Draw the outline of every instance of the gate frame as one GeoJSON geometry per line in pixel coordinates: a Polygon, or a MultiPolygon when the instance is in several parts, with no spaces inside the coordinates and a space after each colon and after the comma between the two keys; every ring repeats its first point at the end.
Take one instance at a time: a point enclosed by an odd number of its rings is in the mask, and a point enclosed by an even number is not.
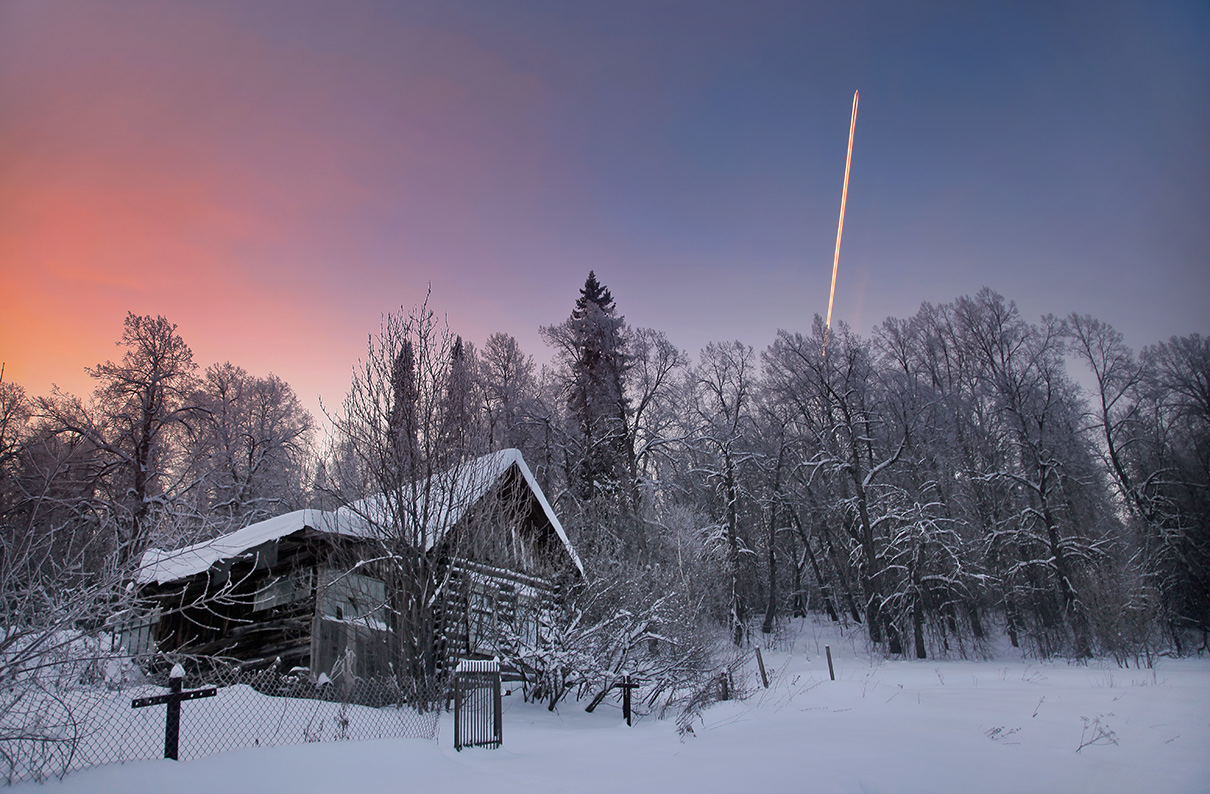
{"type": "Polygon", "coordinates": [[[477,660],[463,659],[456,665],[454,679],[454,745],[456,752],[466,747],[480,747],[497,748],[502,745],[502,694],[500,661],[496,660],[477,660]],[[478,713],[469,727],[464,722],[462,712],[466,693],[473,690],[482,690],[490,687],[492,692],[491,703],[492,715],[478,713]],[[492,737],[486,738],[488,716],[491,717],[492,737]],[[470,741],[464,741],[463,732],[469,728],[471,734],[470,741]]]}

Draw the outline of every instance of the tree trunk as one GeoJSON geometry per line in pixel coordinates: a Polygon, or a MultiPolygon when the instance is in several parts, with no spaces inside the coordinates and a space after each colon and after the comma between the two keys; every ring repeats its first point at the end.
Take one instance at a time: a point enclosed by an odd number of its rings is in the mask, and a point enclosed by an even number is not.
{"type": "Polygon", "coordinates": [[[732,460],[729,454],[725,454],[724,459],[725,467],[724,486],[727,503],[727,528],[729,544],[731,575],[731,626],[733,643],[737,646],[743,645],[745,631],[746,611],[740,591],[740,552],[738,538],[738,492],[732,460]]]}
{"type": "Polygon", "coordinates": [[[777,510],[779,502],[780,478],[785,451],[785,445],[780,448],[774,474],[773,493],[769,513],[768,536],[768,594],[765,615],[762,627],[762,632],[767,635],[773,631],[776,615],[776,555],[775,550],[777,535],[777,510]]]}
{"type": "Polygon", "coordinates": [[[924,632],[924,623],[922,599],[918,592],[916,596],[913,600],[913,626],[916,658],[921,659],[927,659],[924,632]]]}
{"type": "Polygon", "coordinates": [[[774,627],[776,614],[776,556],[775,551],[776,529],[776,504],[770,510],[768,546],[768,592],[765,615],[762,625],[762,633],[767,634],[771,633],[774,627]]]}

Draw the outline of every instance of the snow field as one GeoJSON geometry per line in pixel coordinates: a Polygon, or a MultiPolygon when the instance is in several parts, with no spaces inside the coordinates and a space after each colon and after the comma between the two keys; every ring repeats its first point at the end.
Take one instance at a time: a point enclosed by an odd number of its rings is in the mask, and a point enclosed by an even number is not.
{"type": "Polygon", "coordinates": [[[312,792],[489,791],[495,794],[558,792],[791,792],[1015,792],[1210,792],[1210,659],[1160,659],[1155,670],[1122,669],[1100,660],[1086,665],[1025,660],[1008,648],[991,661],[896,661],[870,656],[855,635],[810,623],[795,626],[796,636],[763,653],[772,679],[769,690],[761,689],[754,657],[746,667],[748,700],[714,704],[681,740],[674,720],[643,719],[627,729],[615,699],[586,715],[583,702],[562,704],[557,714],[521,700],[518,692],[505,698],[503,749],[453,751],[451,717],[444,715],[440,742],[393,739],[242,749],[191,762],[142,761],[87,770],[45,785],[21,784],[15,791],[45,794],[212,794],[216,792],[312,792]],[[831,644],[838,680],[829,681],[823,644],[831,644]]]}

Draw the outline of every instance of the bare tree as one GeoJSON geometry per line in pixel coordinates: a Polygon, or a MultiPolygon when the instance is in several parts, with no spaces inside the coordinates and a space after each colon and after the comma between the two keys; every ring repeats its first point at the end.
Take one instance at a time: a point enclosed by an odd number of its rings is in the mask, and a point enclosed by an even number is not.
{"type": "Polygon", "coordinates": [[[489,336],[480,355],[480,374],[483,392],[488,441],[492,449],[515,447],[530,452],[527,442],[530,434],[526,425],[527,414],[532,403],[535,386],[535,374],[533,358],[523,352],[517,340],[510,335],[498,332],[489,336]]]}
{"type": "Polygon", "coordinates": [[[994,531],[994,541],[1017,556],[1012,573],[1022,595],[1017,601],[1030,601],[1040,623],[1035,638],[1044,639],[1048,627],[1055,624],[1070,632],[1076,656],[1091,654],[1087,617],[1079,592],[1080,577],[1095,563],[1097,535],[1106,529],[1096,514],[1095,497],[1090,491],[1100,487],[1091,463],[1092,452],[1080,430],[1081,406],[1074,386],[1064,372],[1061,324],[1049,316],[1037,327],[1023,321],[1013,303],[986,289],[973,298],[960,298],[955,307],[965,344],[979,367],[979,384],[995,407],[1002,448],[1010,453],[976,476],[1009,485],[1016,496],[994,531]],[[1027,593],[1040,591],[1056,595],[1057,609],[1046,599],[1029,598],[1027,593]]]}
{"type": "Polygon", "coordinates": [[[728,619],[729,632],[735,646],[744,643],[749,600],[745,598],[744,562],[751,549],[741,522],[743,493],[741,469],[754,455],[752,418],[756,372],[753,349],[737,341],[725,344],[709,343],[702,351],[697,365],[690,370],[690,445],[695,450],[693,467],[703,475],[717,495],[718,541],[726,548],[731,600],[728,619]]]}
{"type": "Polygon", "coordinates": [[[445,533],[451,519],[466,509],[475,474],[463,470],[479,441],[464,434],[451,434],[451,388],[456,388],[455,337],[426,303],[413,309],[384,317],[378,334],[370,339],[367,355],[357,364],[341,413],[331,417],[336,436],[332,447],[342,453],[327,464],[328,475],[337,483],[344,514],[373,549],[357,551],[355,564],[385,582],[385,607],[391,640],[390,658],[397,661],[396,676],[420,684],[434,679],[439,667],[438,618],[441,594],[451,574],[439,561],[456,553],[448,544],[460,541],[445,533]]]}
{"type": "Polygon", "coordinates": [[[1203,650],[1210,644],[1210,447],[1210,340],[1195,333],[1145,348],[1142,354],[1145,382],[1139,402],[1140,422],[1128,448],[1126,469],[1131,473],[1142,511],[1149,519],[1148,565],[1166,604],[1172,638],[1179,650],[1183,648],[1183,632],[1198,632],[1203,650]]]}
{"type": "Polygon", "coordinates": [[[637,476],[650,487],[659,476],[660,469],[671,461],[673,446],[684,440],[677,414],[684,409],[677,402],[679,394],[678,386],[689,363],[687,355],[670,342],[664,333],[653,329],[637,328],[629,339],[631,365],[629,382],[630,434],[634,441],[637,476]]]}
{"type": "Polygon", "coordinates": [[[885,605],[890,588],[886,566],[886,530],[881,521],[880,486],[901,457],[907,443],[905,428],[891,420],[878,388],[877,375],[868,343],[852,334],[842,323],[836,330],[826,358],[823,354],[824,323],[817,315],[811,337],[781,333],[764,357],[772,389],[794,407],[795,430],[802,435],[801,449],[808,457],[799,464],[834,479],[832,497],[844,505],[845,520],[860,563],[858,567],[865,596],[864,617],[871,641],[877,643],[886,638],[891,653],[901,653],[900,633],[885,605]]]}
{"type": "Polygon", "coordinates": [[[130,598],[122,586],[132,572],[112,553],[111,534],[105,524],[112,516],[93,497],[101,472],[94,445],[81,436],[62,434],[34,415],[34,407],[17,385],[0,380],[0,775],[11,780],[17,766],[37,774],[61,773],[78,740],[76,706],[60,694],[96,669],[108,649],[97,636],[114,613],[130,598]]]}
{"type": "Polygon", "coordinates": [[[184,544],[227,532],[301,506],[314,422],[289,385],[275,375],[256,377],[229,362],[208,367],[193,399],[198,409],[191,425],[192,434],[182,442],[194,489],[189,495],[190,537],[180,539],[184,544]]]}
{"type": "Polygon", "coordinates": [[[173,503],[191,484],[183,480],[184,470],[175,459],[177,435],[186,431],[198,411],[193,402],[195,366],[191,352],[174,325],[161,316],[139,316],[128,313],[119,345],[127,348],[120,363],[108,361],[88,371],[98,383],[93,404],[87,407],[77,398],[57,393],[38,401],[38,411],[48,419],[55,433],[85,439],[105,458],[106,509],[113,511],[114,547],[121,568],[138,559],[153,539],[158,514],[173,503]]]}

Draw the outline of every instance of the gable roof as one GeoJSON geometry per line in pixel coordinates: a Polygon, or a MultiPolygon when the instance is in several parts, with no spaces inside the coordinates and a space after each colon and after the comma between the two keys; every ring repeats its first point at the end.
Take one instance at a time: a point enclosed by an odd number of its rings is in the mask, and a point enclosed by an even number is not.
{"type": "MultiPolygon", "coordinates": [[[[171,551],[150,549],[144,553],[134,579],[138,584],[165,583],[202,573],[218,562],[235,557],[252,548],[306,529],[352,537],[371,537],[378,522],[366,519],[385,513],[382,496],[377,496],[331,511],[303,509],[250,525],[227,535],[171,551]]],[[[419,505],[415,514],[428,517],[423,537],[430,549],[515,466],[529,487],[575,566],[583,574],[584,568],[565,531],[518,449],[507,449],[483,456],[434,477],[423,490],[432,506],[419,505]]]]}

